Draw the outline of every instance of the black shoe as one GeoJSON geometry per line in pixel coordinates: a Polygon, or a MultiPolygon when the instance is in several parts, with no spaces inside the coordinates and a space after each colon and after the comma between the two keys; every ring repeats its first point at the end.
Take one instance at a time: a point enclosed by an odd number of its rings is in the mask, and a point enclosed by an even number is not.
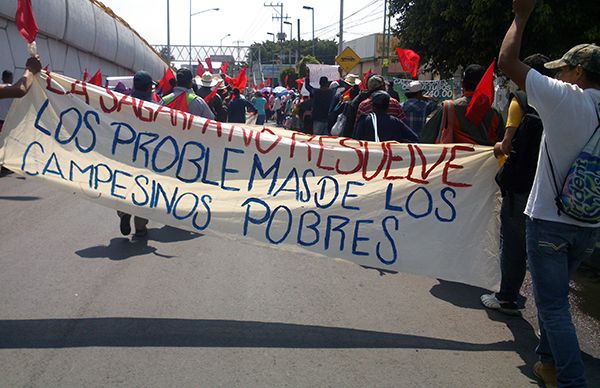
{"type": "Polygon", "coordinates": [[[130,223],[131,215],[127,214],[123,214],[121,217],[120,224],[120,230],[123,235],[129,235],[131,232],[131,228],[130,223]]]}
{"type": "Polygon", "coordinates": [[[497,310],[505,314],[515,316],[521,316],[522,314],[518,306],[515,302],[500,302],[500,308],[497,310]]]}

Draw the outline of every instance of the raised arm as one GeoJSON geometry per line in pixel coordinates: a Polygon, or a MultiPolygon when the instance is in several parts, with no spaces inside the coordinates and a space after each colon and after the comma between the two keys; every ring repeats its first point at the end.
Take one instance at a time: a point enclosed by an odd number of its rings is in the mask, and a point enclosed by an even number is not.
{"type": "Polygon", "coordinates": [[[26,69],[22,77],[14,84],[10,86],[0,87],[0,98],[16,98],[23,97],[28,91],[32,85],[34,76],[41,70],[41,63],[37,57],[30,57],[26,63],[26,69]]]}
{"type": "Polygon", "coordinates": [[[501,70],[523,90],[525,90],[526,77],[530,67],[521,61],[519,58],[523,33],[528,20],[535,6],[535,0],[513,0],[513,9],[515,16],[513,21],[506,34],[502,43],[498,59],[498,64],[501,70]]]}

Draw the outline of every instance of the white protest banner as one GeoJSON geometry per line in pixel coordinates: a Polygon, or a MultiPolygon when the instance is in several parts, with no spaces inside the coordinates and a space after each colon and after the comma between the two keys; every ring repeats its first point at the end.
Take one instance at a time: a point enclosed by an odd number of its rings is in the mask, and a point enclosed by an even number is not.
{"type": "Polygon", "coordinates": [[[339,66],[337,65],[311,64],[307,64],[310,74],[310,83],[313,88],[319,88],[319,79],[324,76],[327,77],[330,82],[337,81],[340,77],[339,70],[339,66]]]}
{"type": "Polygon", "coordinates": [[[42,73],[35,78],[33,87],[25,97],[14,102],[0,137],[0,163],[25,177],[44,180],[99,204],[180,228],[236,240],[245,240],[290,251],[307,252],[348,260],[366,266],[425,275],[495,289],[499,282],[497,192],[493,177],[498,167],[490,148],[463,144],[429,145],[368,142],[330,136],[316,136],[264,127],[218,123],[127,96],[52,73],[42,73]]]}

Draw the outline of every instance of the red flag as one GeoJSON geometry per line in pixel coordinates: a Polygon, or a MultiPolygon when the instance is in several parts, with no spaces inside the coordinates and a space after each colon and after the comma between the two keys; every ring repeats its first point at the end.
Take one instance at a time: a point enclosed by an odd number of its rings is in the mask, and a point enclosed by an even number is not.
{"type": "Polygon", "coordinates": [[[284,77],[284,85],[287,89],[288,85],[289,75],[286,74],[284,77]]]}
{"type": "Polygon", "coordinates": [[[220,73],[225,74],[226,74],[228,67],[228,62],[223,62],[220,68],[220,73]]]}
{"type": "Polygon", "coordinates": [[[175,109],[180,111],[187,112],[189,111],[189,108],[187,100],[187,93],[183,92],[182,92],[170,102],[166,105],[168,107],[172,109],[175,109]]]}
{"type": "Polygon", "coordinates": [[[87,68],[84,69],[83,78],[83,82],[86,82],[89,76],[87,69],[87,68]]]}
{"type": "Polygon", "coordinates": [[[267,86],[271,86],[271,80],[269,77],[266,81],[266,84],[267,86]]]}
{"type": "Polygon", "coordinates": [[[219,81],[215,87],[213,89],[204,99],[207,104],[209,104],[215,96],[217,93],[220,86],[223,81],[219,81]]]}
{"type": "Polygon", "coordinates": [[[18,31],[28,44],[34,41],[39,30],[34,17],[32,9],[31,0],[18,0],[17,9],[15,17],[15,21],[18,31]]]}
{"type": "Polygon", "coordinates": [[[264,82],[260,82],[259,87],[261,89],[265,87],[265,86],[264,82]]]}
{"type": "Polygon", "coordinates": [[[352,87],[349,87],[344,93],[342,96],[342,101],[346,100],[344,99],[348,99],[350,98],[350,94],[352,89],[352,87]]]}
{"type": "Polygon", "coordinates": [[[484,75],[478,84],[475,90],[471,101],[464,116],[475,125],[478,126],[484,118],[487,113],[490,109],[494,100],[494,88],[493,81],[495,62],[495,57],[494,59],[486,71],[484,75]]]}
{"type": "Polygon", "coordinates": [[[170,81],[171,79],[175,80],[175,76],[170,68],[164,70],[164,74],[157,87],[157,90],[161,92],[161,95],[165,96],[171,92],[172,88],[170,81]]]}
{"type": "Polygon", "coordinates": [[[367,86],[368,80],[372,73],[372,71],[370,68],[367,73],[364,74],[363,81],[359,86],[361,89],[362,90],[367,90],[367,86]]]}
{"type": "Polygon", "coordinates": [[[201,77],[204,72],[204,67],[201,61],[198,58],[198,65],[196,74],[201,77]]]}
{"type": "Polygon", "coordinates": [[[98,70],[90,79],[88,83],[98,86],[101,86],[102,82],[102,75],[100,70],[98,70]]]}
{"type": "Polygon", "coordinates": [[[420,59],[420,55],[414,51],[409,49],[396,48],[396,51],[404,71],[411,74],[411,77],[415,78],[418,72],[420,59]]]}
{"type": "Polygon", "coordinates": [[[245,88],[248,80],[247,74],[246,76],[247,67],[244,67],[240,72],[236,78],[237,79],[233,80],[232,87],[241,90],[245,88]]]}
{"type": "Polygon", "coordinates": [[[210,57],[207,57],[205,60],[206,63],[208,67],[208,71],[212,74],[214,73],[214,70],[212,65],[212,61],[210,57]]]}
{"type": "Polygon", "coordinates": [[[301,90],[305,81],[305,78],[300,78],[302,79],[296,79],[297,87],[298,91],[302,91],[301,90]]]}

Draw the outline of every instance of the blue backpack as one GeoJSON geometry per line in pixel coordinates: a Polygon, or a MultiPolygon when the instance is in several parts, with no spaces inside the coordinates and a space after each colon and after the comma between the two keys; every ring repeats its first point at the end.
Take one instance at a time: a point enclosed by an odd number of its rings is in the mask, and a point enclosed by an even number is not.
{"type": "Polygon", "coordinates": [[[548,151],[547,146],[545,147],[549,162],[557,194],[555,199],[559,214],[563,213],[578,221],[594,224],[600,222],[600,113],[596,111],[598,117],[599,123],[592,135],[580,153],[573,162],[566,177],[561,190],[559,190],[551,160],[548,151]]]}

